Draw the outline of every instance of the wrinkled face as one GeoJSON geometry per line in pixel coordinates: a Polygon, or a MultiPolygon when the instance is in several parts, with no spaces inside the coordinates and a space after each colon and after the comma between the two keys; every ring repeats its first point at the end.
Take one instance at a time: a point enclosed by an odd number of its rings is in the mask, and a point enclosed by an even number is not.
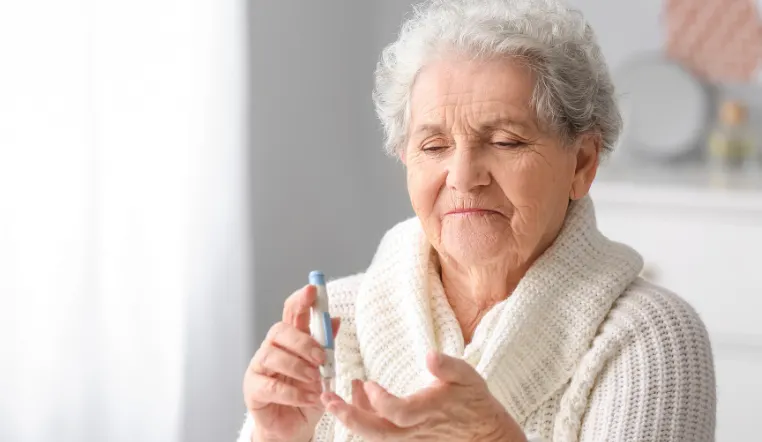
{"type": "Polygon", "coordinates": [[[407,168],[407,185],[412,204],[429,240],[440,256],[464,266],[493,265],[513,267],[530,263],[550,245],[562,226],[570,198],[579,199],[587,193],[597,167],[597,142],[577,142],[574,146],[563,145],[558,136],[541,128],[530,105],[535,78],[529,69],[508,59],[481,61],[450,59],[429,64],[419,73],[412,91],[408,140],[400,154],[407,168]]]}

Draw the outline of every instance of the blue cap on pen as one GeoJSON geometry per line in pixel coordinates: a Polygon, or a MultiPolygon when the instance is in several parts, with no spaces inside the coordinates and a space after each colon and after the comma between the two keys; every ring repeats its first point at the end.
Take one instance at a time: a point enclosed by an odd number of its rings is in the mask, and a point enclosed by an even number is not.
{"type": "Polygon", "coordinates": [[[325,278],[323,272],[319,271],[312,271],[309,275],[309,284],[317,286],[324,286],[325,284],[325,278]]]}

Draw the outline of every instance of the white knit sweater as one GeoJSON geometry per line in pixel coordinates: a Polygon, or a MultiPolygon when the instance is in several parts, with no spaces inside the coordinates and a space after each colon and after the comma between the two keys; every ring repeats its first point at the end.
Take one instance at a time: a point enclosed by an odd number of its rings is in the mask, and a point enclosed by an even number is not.
{"type": "MultiPolygon", "coordinates": [[[[386,233],[367,272],[332,282],[328,285],[332,314],[343,318],[337,341],[337,393],[349,401],[352,379],[374,380],[396,395],[410,395],[433,381],[425,366],[425,354],[432,349],[465,359],[485,378],[491,391],[528,434],[537,434],[541,440],[558,442],[647,441],[713,442],[715,423],[715,384],[711,349],[704,325],[691,307],[675,295],[638,277],[643,261],[634,250],[605,238],[597,229],[592,202],[588,197],[572,204],[562,230],[554,244],[536,261],[509,298],[491,309],[478,326],[471,342],[466,346],[457,321],[447,301],[436,268],[435,258],[417,219],[402,222],[386,233]]],[[[361,441],[327,413],[316,428],[314,441],[361,441]]],[[[253,425],[248,416],[239,440],[249,442],[253,425]]]]}

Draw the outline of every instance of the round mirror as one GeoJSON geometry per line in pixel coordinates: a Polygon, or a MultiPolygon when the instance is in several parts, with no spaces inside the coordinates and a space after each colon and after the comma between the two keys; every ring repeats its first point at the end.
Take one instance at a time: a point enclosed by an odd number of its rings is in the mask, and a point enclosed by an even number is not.
{"type": "Polygon", "coordinates": [[[674,159],[687,154],[698,147],[711,123],[711,103],[709,91],[703,83],[677,63],[662,57],[648,57],[631,62],[618,72],[615,79],[624,121],[624,130],[620,144],[623,149],[633,153],[661,160],[674,159]]]}

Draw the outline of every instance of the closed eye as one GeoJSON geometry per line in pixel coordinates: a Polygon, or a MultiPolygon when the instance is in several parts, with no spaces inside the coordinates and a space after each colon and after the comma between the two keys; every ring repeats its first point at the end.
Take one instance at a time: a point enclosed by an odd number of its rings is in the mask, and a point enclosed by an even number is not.
{"type": "Polygon", "coordinates": [[[442,150],[447,148],[449,146],[443,145],[429,145],[422,148],[422,150],[426,152],[434,152],[442,150]]]}
{"type": "Polygon", "coordinates": [[[493,145],[497,146],[497,147],[509,149],[510,148],[516,148],[525,145],[525,143],[513,141],[511,142],[494,142],[493,145]]]}

